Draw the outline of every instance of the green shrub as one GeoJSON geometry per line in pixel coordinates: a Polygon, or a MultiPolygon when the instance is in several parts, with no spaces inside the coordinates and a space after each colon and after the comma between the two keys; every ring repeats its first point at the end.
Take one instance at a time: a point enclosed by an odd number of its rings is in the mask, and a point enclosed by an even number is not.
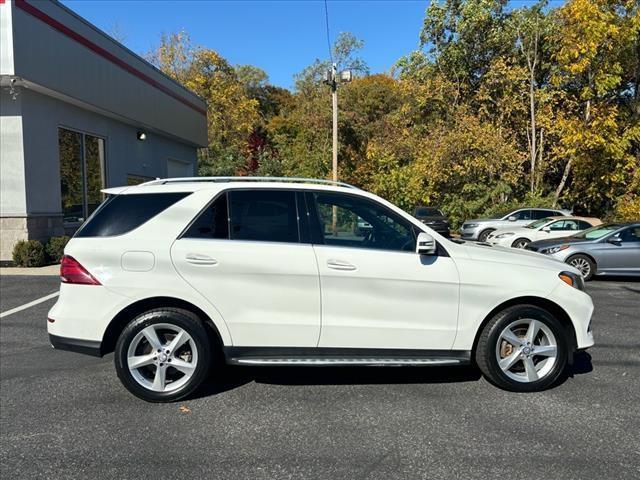
{"type": "Polygon", "coordinates": [[[16,266],[23,267],[39,267],[45,265],[45,252],[42,243],[37,240],[20,240],[14,247],[12,254],[13,261],[16,266]]]}
{"type": "Polygon", "coordinates": [[[49,260],[56,263],[60,263],[61,260],[64,253],[64,249],[71,237],[66,236],[59,236],[51,237],[47,242],[45,246],[45,250],[49,260]]]}

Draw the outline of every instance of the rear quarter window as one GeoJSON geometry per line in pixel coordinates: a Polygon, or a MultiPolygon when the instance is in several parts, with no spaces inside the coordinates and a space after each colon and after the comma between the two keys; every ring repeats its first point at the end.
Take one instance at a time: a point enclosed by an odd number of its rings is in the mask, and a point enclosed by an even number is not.
{"type": "Polygon", "coordinates": [[[140,226],[188,195],[190,192],[172,192],[170,193],[136,194],[115,195],[108,198],[76,233],[74,237],[107,237],[125,234],[140,226]]]}

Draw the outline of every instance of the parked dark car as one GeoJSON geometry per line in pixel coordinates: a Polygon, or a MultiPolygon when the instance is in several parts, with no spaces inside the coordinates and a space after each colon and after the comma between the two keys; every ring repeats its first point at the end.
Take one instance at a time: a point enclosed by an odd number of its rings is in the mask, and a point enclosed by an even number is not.
{"type": "Polygon", "coordinates": [[[446,237],[450,236],[449,222],[448,219],[440,209],[436,207],[419,206],[414,209],[413,216],[438,233],[446,237]]]}

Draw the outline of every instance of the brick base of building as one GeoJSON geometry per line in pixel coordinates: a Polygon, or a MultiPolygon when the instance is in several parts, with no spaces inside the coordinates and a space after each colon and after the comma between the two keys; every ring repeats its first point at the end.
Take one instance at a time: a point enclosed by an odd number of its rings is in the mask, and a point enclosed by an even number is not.
{"type": "Polygon", "coordinates": [[[63,219],[62,215],[33,215],[31,216],[10,216],[0,217],[0,263],[5,264],[12,261],[12,253],[14,246],[18,241],[35,239],[40,241],[44,244],[50,237],[68,234],[63,226],[63,219]]]}

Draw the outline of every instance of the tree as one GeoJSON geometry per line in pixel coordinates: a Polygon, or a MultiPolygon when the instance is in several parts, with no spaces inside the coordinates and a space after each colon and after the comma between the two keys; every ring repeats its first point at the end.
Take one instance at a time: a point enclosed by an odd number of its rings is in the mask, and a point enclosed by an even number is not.
{"type": "MultiPolygon", "coordinates": [[[[204,99],[207,105],[208,147],[199,151],[199,173],[205,175],[225,173],[232,174],[244,165],[247,151],[249,137],[259,123],[258,100],[249,97],[244,86],[239,80],[235,69],[221,56],[213,50],[200,47],[193,47],[189,37],[184,31],[174,34],[162,34],[160,45],[147,56],[164,72],[204,99]]],[[[247,69],[241,69],[244,75],[247,69]]]]}
{"type": "MultiPolygon", "coordinates": [[[[365,61],[356,54],[364,47],[364,42],[358,39],[352,34],[348,32],[341,32],[331,47],[333,62],[336,64],[338,72],[345,70],[350,70],[356,75],[363,76],[369,74],[369,68],[365,61]]],[[[327,59],[322,60],[316,59],[312,64],[296,75],[296,90],[302,92],[314,87],[321,82],[326,71],[332,68],[331,60],[327,59]]]]}
{"type": "Polygon", "coordinates": [[[570,198],[588,197],[594,211],[601,212],[611,208],[638,168],[637,144],[640,137],[640,125],[630,121],[634,112],[626,110],[624,100],[633,81],[629,76],[633,69],[629,64],[635,62],[629,54],[639,35],[638,4],[632,1],[594,0],[572,0],[557,11],[558,25],[556,32],[557,52],[554,56],[558,67],[554,73],[554,84],[563,91],[562,112],[556,125],[560,139],[555,148],[556,157],[564,163],[563,173],[555,191],[556,202],[560,197],[572,175],[572,189],[568,194],[570,198]]]}

